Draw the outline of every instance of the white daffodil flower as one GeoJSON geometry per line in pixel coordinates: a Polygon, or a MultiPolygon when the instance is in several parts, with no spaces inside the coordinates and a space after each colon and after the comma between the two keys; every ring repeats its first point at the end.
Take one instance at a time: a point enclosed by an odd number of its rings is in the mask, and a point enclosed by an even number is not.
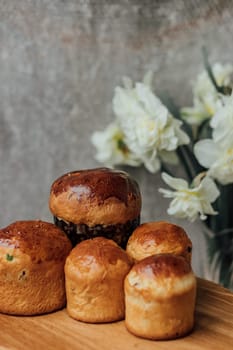
{"type": "Polygon", "coordinates": [[[125,87],[116,87],[113,102],[113,110],[118,119],[120,126],[124,133],[125,137],[125,142],[127,146],[144,164],[147,169],[151,172],[157,172],[160,168],[160,154],[172,153],[172,157],[166,156],[167,160],[172,159],[174,163],[174,152],[177,148],[180,145],[189,143],[189,138],[185,132],[181,130],[182,122],[174,118],[156,95],[153,94],[150,85],[151,77],[148,73],[143,83],[136,83],[134,87],[131,80],[125,77],[125,87]]]}
{"type": "Polygon", "coordinates": [[[220,193],[214,181],[210,178],[206,177],[195,186],[197,187],[189,187],[188,183],[184,180],[179,178],[175,178],[171,176],[166,173],[162,173],[162,177],[165,183],[171,187],[174,191],[169,190],[160,188],[159,191],[163,194],[165,198],[173,198],[168,208],[167,213],[178,218],[187,219],[192,222],[196,220],[199,215],[201,220],[204,220],[208,217],[205,215],[216,215],[217,213],[210,204],[216,200],[220,193]]]}
{"type": "Polygon", "coordinates": [[[194,147],[194,153],[200,164],[204,167],[208,169],[207,174],[217,180],[224,185],[229,184],[233,182],[233,145],[231,144],[227,145],[227,146],[220,142],[218,143],[214,142],[214,140],[210,139],[206,139],[197,142],[194,147]]]}
{"type": "Polygon", "coordinates": [[[233,94],[230,96],[224,96],[223,100],[223,104],[221,108],[218,109],[218,110],[211,120],[210,125],[213,129],[213,131],[212,136],[215,143],[220,143],[222,148],[228,148],[232,146],[233,148],[233,94]]]}
{"type": "MultiPolygon", "coordinates": [[[[202,71],[198,76],[196,80],[193,85],[193,107],[187,107],[182,109],[181,111],[184,118],[189,124],[194,125],[199,125],[206,119],[211,118],[222,104],[221,95],[217,91],[209,77],[208,73],[206,71],[202,71]]],[[[233,71],[233,66],[229,64],[223,65],[219,63],[215,63],[212,67],[212,71],[218,86],[227,86],[231,85],[231,75],[233,71]]]]}
{"type": "Polygon", "coordinates": [[[139,166],[142,162],[134,156],[129,150],[124,142],[124,135],[122,131],[117,123],[112,123],[107,126],[105,130],[101,131],[94,132],[91,138],[92,144],[96,147],[97,151],[96,158],[99,162],[111,167],[122,164],[134,166],[139,166]]]}

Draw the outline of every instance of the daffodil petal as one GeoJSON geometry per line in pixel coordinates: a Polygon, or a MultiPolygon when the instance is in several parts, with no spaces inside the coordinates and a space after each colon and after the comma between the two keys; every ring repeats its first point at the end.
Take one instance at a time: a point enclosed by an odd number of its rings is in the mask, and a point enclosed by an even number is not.
{"type": "Polygon", "coordinates": [[[136,83],[136,87],[135,88],[137,95],[138,99],[143,103],[144,107],[150,116],[151,115],[155,115],[157,112],[157,108],[163,106],[165,114],[166,116],[166,107],[162,105],[162,104],[158,97],[152,93],[152,92],[148,86],[144,84],[140,83],[136,83]]]}
{"type": "Polygon", "coordinates": [[[160,188],[159,187],[158,191],[163,194],[165,198],[173,198],[174,196],[174,192],[166,189],[160,188]]]}
{"type": "Polygon", "coordinates": [[[178,190],[183,189],[187,189],[188,187],[188,182],[180,178],[176,178],[171,176],[164,172],[161,175],[164,182],[172,188],[178,190]]]}
{"type": "Polygon", "coordinates": [[[134,84],[127,78],[124,79],[125,87],[116,87],[112,103],[113,109],[119,123],[120,127],[124,134],[124,143],[128,149],[149,171],[154,173],[160,169],[161,160],[159,155],[161,151],[167,152],[165,160],[174,161],[173,153],[169,158],[168,152],[174,152],[178,146],[188,142],[188,136],[181,129],[182,123],[174,118],[170,113],[165,105],[161,101],[152,91],[150,84],[151,76],[149,72],[144,82],[138,82],[134,84]]]}
{"type": "Polygon", "coordinates": [[[212,179],[207,176],[202,180],[201,185],[202,183],[202,191],[207,200],[211,203],[215,201],[220,194],[220,192],[217,187],[215,183],[212,179]]]}
{"type": "Polygon", "coordinates": [[[194,147],[194,153],[200,164],[206,168],[210,168],[214,162],[215,162],[218,157],[219,151],[218,147],[214,142],[214,141],[210,139],[206,139],[197,142],[194,147]]]}

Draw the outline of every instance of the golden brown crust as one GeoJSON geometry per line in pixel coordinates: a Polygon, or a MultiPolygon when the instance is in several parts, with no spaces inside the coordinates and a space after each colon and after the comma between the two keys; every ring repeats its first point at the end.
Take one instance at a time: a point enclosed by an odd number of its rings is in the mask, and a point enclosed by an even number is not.
{"type": "Polygon", "coordinates": [[[125,251],[118,246],[113,240],[107,239],[103,237],[96,237],[96,238],[84,241],[79,244],[70,252],[69,257],[69,261],[73,263],[77,269],[77,273],[81,272],[84,267],[86,272],[87,266],[90,270],[90,273],[94,268],[94,276],[96,272],[96,269],[100,268],[102,271],[102,268],[110,269],[116,265],[118,260],[124,264],[128,265],[130,260],[125,251]],[[89,263],[91,259],[91,265],[89,263]]]}
{"type": "Polygon", "coordinates": [[[29,220],[27,221],[19,221],[15,222],[4,228],[0,230],[0,247],[5,246],[14,247],[15,249],[19,249],[21,253],[28,255],[33,262],[40,262],[52,260],[63,260],[67,255],[67,253],[70,249],[70,243],[67,238],[63,231],[51,223],[46,222],[39,220],[29,220]]]}
{"type": "Polygon", "coordinates": [[[190,265],[185,258],[171,254],[161,254],[146,258],[135,264],[126,277],[124,285],[125,291],[125,296],[126,314],[125,323],[128,330],[134,334],[141,337],[151,339],[171,339],[183,336],[187,334],[193,329],[194,323],[194,315],[196,295],[196,279],[191,269],[190,265]]]}
{"type": "Polygon", "coordinates": [[[126,252],[122,249],[113,241],[102,237],[86,240],[78,244],[71,252],[66,261],[65,268],[67,303],[67,311],[70,316],[81,321],[93,323],[111,322],[123,319],[125,310],[124,303],[124,290],[123,285],[125,276],[129,271],[132,265],[131,259],[127,256],[126,252]]]}
{"type": "Polygon", "coordinates": [[[192,248],[192,243],[188,236],[183,228],[177,225],[164,221],[160,221],[156,222],[150,222],[142,224],[135,229],[129,240],[127,244],[127,253],[136,261],[142,260],[144,258],[151,255],[163,253],[172,253],[178,255],[184,256],[187,260],[187,261],[191,262],[192,248]]]}
{"type": "Polygon", "coordinates": [[[157,279],[160,278],[171,278],[176,277],[180,278],[188,274],[192,271],[191,266],[183,257],[174,255],[175,254],[158,254],[151,256],[145,258],[134,265],[132,269],[134,271],[138,274],[152,277],[157,279]]]}
{"type": "Polygon", "coordinates": [[[98,224],[103,224],[108,225],[118,223],[124,223],[139,216],[141,209],[141,197],[139,187],[135,180],[126,173],[121,171],[104,168],[99,168],[95,169],[91,169],[71,172],[63,175],[54,182],[51,187],[49,205],[51,212],[57,217],[69,222],[85,224],[89,226],[94,226],[98,224]]]}
{"type": "Polygon", "coordinates": [[[0,231],[0,295],[2,296],[0,302],[0,312],[19,315],[32,315],[50,312],[58,309],[64,307],[66,300],[65,292],[64,269],[65,260],[71,249],[71,243],[63,232],[54,225],[50,223],[39,221],[18,221],[1,230],[0,231]]]}

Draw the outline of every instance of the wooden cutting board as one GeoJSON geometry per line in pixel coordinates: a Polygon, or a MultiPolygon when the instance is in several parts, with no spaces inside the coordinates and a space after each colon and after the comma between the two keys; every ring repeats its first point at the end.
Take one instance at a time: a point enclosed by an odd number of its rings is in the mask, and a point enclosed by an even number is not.
{"type": "Polygon", "coordinates": [[[0,313],[0,349],[15,349],[20,350],[31,349],[36,350],[61,349],[92,350],[96,349],[105,350],[148,350],[161,349],[184,350],[209,349],[214,350],[221,349],[228,350],[233,349],[233,293],[213,283],[202,279],[198,279],[198,293],[197,298],[195,327],[192,333],[183,338],[167,341],[154,341],[141,339],[130,334],[125,328],[124,321],[108,324],[87,324],[76,321],[70,318],[66,313],[66,309],[53,313],[41,316],[27,317],[7,316],[0,313]]]}

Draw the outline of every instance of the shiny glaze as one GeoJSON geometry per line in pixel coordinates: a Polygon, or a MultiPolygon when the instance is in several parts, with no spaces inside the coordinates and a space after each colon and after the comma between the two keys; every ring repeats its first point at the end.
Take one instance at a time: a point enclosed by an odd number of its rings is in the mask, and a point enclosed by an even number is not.
{"type": "Polygon", "coordinates": [[[15,222],[4,228],[0,230],[0,247],[7,247],[12,248],[19,249],[21,253],[24,253],[30,256],[32,261],[39,263],[43,261],[56,260],[62,260],[68,253],[71,249],[71,244],[70,242],[62,230],[56,227],[54,224],[37,220],[35,221],[19,221],[15,222]]]}
{"type": "Polygon", "coordinates": [[[191,241],[182,227],[163,221],[158,222],[150,222],[142,224],[135,230],[131,239],[138,242],[140,244],[146,246],[150,246],[164,244],[164,240],[170,243],[174,242],[174,245],[177,246],[177,244],[184,245],[188,245],[191,250],[192,245],[191,241]]]}
{"type": "Polygon", "coordinates": [[[141,198],[139,187],[135,180],[126,173],[122,171],[114,170],[106,168],[98,168],[94,169],[75,171],[65,174],[59,178],[52,184],[51,191],[55,196],[57,196],[62,193],[69,190],[71,193],[75,193],[78,200],[82,199],[82,196],[91,198],[95,197],[100,203],[111,197],[114,197],[123,202],[127,205],[129,199],[134,199],[141,198]]]}
{"type": "Polygon", "coordinates": [[[145,275],[148,277],[169,277],[174,276],[181,277],[191,272],[191,267],[189,263],[182,257],[171,254],[159,254],[150,256],[140,261],[134,265],[132,269],[138,273],[145,275]]]}
{"type": "Polygon", "coordinates": [[[83,241],[75,246],[71,252],[69,258],[73,264],[85,267],[92,265],[95,266],[101,265],[101,266],[115,265],[119,259],[127,264],[132,264],[132,262],[125,251],[121,248],[113,241],[109,239],[102,237],[95,237],[97,238],[90,239],[83,241]]]}

